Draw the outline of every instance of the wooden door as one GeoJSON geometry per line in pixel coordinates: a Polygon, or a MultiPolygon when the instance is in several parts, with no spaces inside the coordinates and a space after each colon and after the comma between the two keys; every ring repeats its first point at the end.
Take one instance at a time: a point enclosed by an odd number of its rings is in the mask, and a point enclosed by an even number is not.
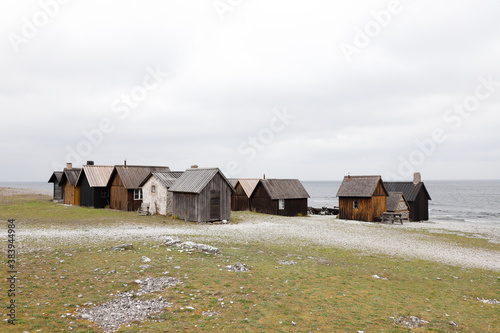
{"type": "Polygon", "coordinates": [[[210,219],[213,220],[219,220],[221,219],[220,212],[221,208],[220,201],[220,191],[213,190],[211,191],[210,210],[210,219]]]}

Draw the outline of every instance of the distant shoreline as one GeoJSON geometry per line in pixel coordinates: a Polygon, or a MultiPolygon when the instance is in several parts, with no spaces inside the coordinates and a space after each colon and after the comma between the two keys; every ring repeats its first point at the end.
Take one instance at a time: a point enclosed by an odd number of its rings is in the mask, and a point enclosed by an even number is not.
{"type": "Polygon", "coordinates": [[[10,187],[0,187],[0,196],[4,196],[23,195],[45,195],[49,196],[53,194],[51,190],[37,189],[26,188],[10,187]]]}

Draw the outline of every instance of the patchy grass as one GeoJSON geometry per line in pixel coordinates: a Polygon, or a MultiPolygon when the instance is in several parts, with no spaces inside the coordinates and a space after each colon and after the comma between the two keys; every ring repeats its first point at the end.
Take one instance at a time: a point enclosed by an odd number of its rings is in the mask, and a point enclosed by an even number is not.
{"type": "MultiPolygon", "coordinates": [[[[22,244],[24,251],[18,255],[17,325],[13,327],[2,321],[3,328],[13,332],[44,332],[67,331],[71,328],[73,332],[98,332],[89,321],[76,319],[72,314],[86,303],[101,304],[113,298],[116,293],[137,289],[136,278],[170,276],[180,279],[183,283],[159,293],[142,297],[164,297],[174,305],[146,321],[123,326],[119,332],[184,332],[197,331],[258,332],[364,331],[417,332],[500,332],[499,305],[481,303],[476,298],[500,299],[500,272],[460,268],[419,260],[406,260],[383,255],[369,255],[356,251],[306,245],[287,246],[268,242],[246,242],[224,239],[209,244],[220,248],[221,255],[210,255],[161,246],[157,240],[136,239],[133,250],[113,251],[111,242],[87,245],[54,245],[44,250],[28,251],[30,244],[22,244]],[[412,329],[396,325],[391,317],[416,316],[429,322],[423,327],[412,329]],[[251,268],[248,272],[228,272],[224,266],[240,262],[251,268]],[[142,268],[141,256],[150,257],[149,268],[142,268]],[[279,260],[294,261],[295,265],[280,265],[279,260]],[[457,327],[450,325],[451,321],[458,323],[457,327]]],[[[69,228],[85,223],[89,227],[127,223],[140,224],[145,227],[169,224],[196,225],[159,216],[139,217],[134,213],[61,206],[39,197],[12,197],[7,200],[1,197],[0,219],[17,218],[20,227],[69,228]]],[[[433,235],[444,241],[464,241],[470,246],[478,245],[459,235],[433,235]]],[[[0,303],[6,304],[7,282],[0,284],[0,303]]],[[[252,213],[237,213],[236,222],[259,217],[252,213]]],[[[199,237],[179,235],[180,239],[198,241],[199,237]]]]}

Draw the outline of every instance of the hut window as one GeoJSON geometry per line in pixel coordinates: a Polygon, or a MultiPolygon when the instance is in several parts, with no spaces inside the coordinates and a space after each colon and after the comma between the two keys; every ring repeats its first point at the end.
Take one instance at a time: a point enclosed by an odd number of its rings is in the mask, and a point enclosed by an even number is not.
{"type": "Polygon", "coordinates": [[[101,193],[101,197],[102,199],[106,199],[109,198],[109,192],[107,191],[102,191],[101,193]]]}
{"type": "Polygon", "coordinates": [[[285,208],[285,200],[283,199],[279,199],[279,210],[284,210],[285,208]]]}
{"type": "Polygon", "coordinates": [[[134,189],[134,200],[141,200],[143,199],[142,190],[143,189],[134,189]]]}
{"type": "Polygon", "coordinates": [[[358,209],[358,202],[359,201],[355,200],[353,202],[353,209],[358,209]]]}
{"type": "Polygon", "coordinates": [[[156,187],[157,186],[153,185],[151,187],[151,193],[156,193],[156,187]]]}

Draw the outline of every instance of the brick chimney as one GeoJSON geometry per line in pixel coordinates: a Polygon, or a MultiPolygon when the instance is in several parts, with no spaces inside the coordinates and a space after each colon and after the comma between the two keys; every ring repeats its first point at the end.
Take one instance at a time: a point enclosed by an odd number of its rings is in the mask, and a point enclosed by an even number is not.
{"type": "Polygon", "coordinates": [[[416,172],[414,173],[413,184],[415,185],[419,184],[421,181],[421,176],[420,172],[416,172]]]}
{"type": "Polygon", "coordinates": [[[66,169],[71,170],[72,168],[72,163],[66,163],[66,169]]]}
{"type": "Polygon", "coordinates": [[[198,167],[198,165],[191,165],[192,170],[193,169],[197,169],[198,167]]]}

